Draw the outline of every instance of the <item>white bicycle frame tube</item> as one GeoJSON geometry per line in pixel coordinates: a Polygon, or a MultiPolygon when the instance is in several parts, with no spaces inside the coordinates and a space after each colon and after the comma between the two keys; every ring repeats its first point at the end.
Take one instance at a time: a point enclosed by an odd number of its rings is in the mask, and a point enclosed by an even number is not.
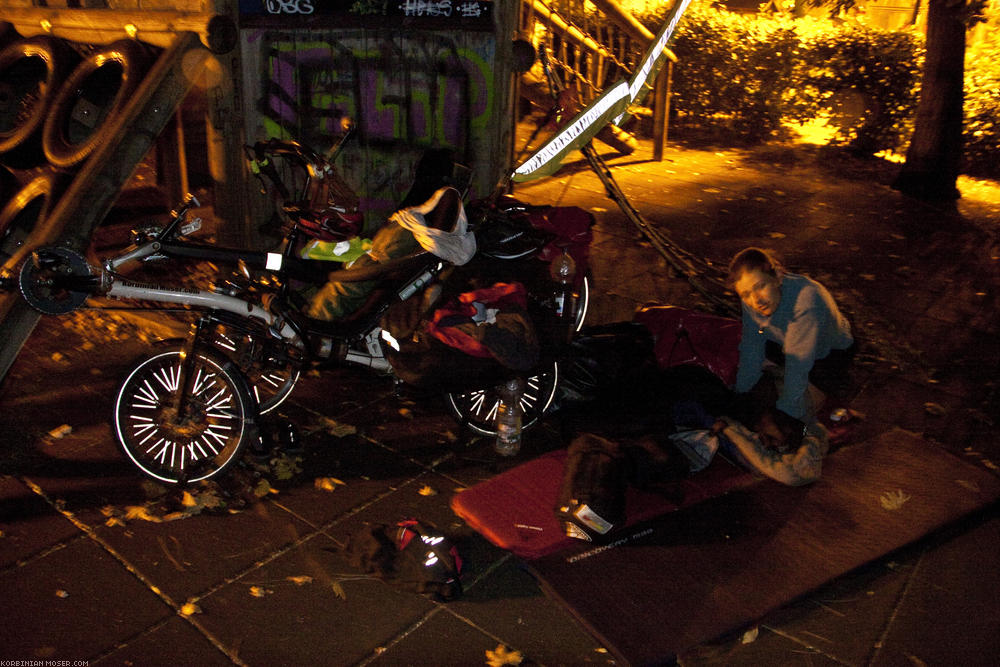
{"type": "MultiPolygon", "coordinates": [[[[111,285],[106,295],[116,299],[133,299],[172,303],[225,311],[241,316],[260,320],[270,327],[277,321],[273,314],[259,306],[238,298],[205,290],[180,288],[166,288],[152,285],[116,280],[111,285]]],[[[282,338],[290,340],[296,337],[295,331],[285,323],[279,332],[282,338]]]]}
{"type": "MultiPolygon", "coordinates": [[[[259,320],[273,330],[277,319],[271,312],[257,305],[236,297],[205,290],[173,287],[169,288],[121,280],[114,280],[105,294],[114,299],[134,299],[186,305],[229,312],[242,317],[247,317],[259,320]]],[[[391,366],[379,349],[373,349],[372,340],[376,342],[382,330],[376,327],[366,338],[367,352],[351,349],[347,351],[345,361],[383,371],[391,370],[391,366]]],[[[296,331],[285,322],[277,333],[284,340],[301,344],[296,331]]]]}

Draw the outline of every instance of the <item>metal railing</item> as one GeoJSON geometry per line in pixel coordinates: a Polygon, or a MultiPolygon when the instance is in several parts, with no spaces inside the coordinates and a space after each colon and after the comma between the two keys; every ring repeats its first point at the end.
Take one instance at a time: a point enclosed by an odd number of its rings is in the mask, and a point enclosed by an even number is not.
{"type": "MultiPolygon", "coordinates": [[[[520,20],[520,33],[532,41],[536,48],[544,51],[550,66],[561,87],[575,92],[582,106],[589,103],[607,87],[620,79],[629,77],[653,39],[653,34],[613,0],[523,0],[520,20]]],[[[639,111],[653,116],[654,157],[659,159],[666,136],[669,88],[673,54],[656,82],[656,90],[646,98],[645,104],[653,106],[639,111]]]]}

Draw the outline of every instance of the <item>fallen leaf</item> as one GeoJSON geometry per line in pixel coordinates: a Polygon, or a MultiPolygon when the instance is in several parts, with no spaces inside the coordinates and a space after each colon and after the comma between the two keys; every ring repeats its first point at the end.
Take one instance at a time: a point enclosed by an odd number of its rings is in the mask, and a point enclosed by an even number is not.
{"type": "Polygon", "coordinates": [[[749,644],[755,641],[758,637],[759,633],[759,627],[755,627],[751,629],[744,632],[741,638],[741,644],[749,644]]]}
{"type": "Polygon", "coordinates": [[[899,509],[912,498],[901,490],[896,490],[898,491],[884,493],[880,498],[880,503],[883,508],[887,510],[894,511],[899,509]]]}
{"type": "Polygon", "coordinates": [[[322,420],[323,430],[334,437],[345,437],[356,433],[357,429],[355,426],[338,422],[328,418],[323,418],[322,420]]]}
{"type": "Polygon", "coordinates": [[[927,414],[934,416],[941,416],[946,413],[946,409],[938,403],[930,402],[926,402],[924,405],[924,409],[927,414]]]}
{"type": "Polygon", "coordinates": [[[316,478],[314,482],[314,489],[331,492],[335,490],[337,485],[345,485],[345,483],[337,478],[329,477],[324,477],[320,478],[316,478]]]}
{"type": "Polygon", "coordinates": [[[62,425],[53,429],[49,431],[48,435],[55,439],[59,439],[71,434],[73,429],[70,425],[66,424],[62,424],[62,425]]]}
{"type": "Polygon", "coordinates": [[[158,523],[162,522],[162,519],[150,513],[147,507],[143,506],[126,506],[124,513],[125,520],[131,520],[138,519],[158,523]]]}
{"type": "Polygon", "coordinates": [[[261,498],[265,496],[273,490],[268,480],[262,478],[256,485],[253,490],[254,495],[259,498],[261,498]]]}
{"type": "Polygon", "coordinates": [[[436,490],[428,485],[424,485],[418,492],[420,496],[433,496],[437,494],[436,490]]]}
{"type": "Polygon", "coordinates": [[[309,583],[313,581],[313,577],[306,575],[300,575],[296,576],[290,576],[285,579],[300,586],[309,583]]]}
{"type": "Polygon", "coordinates": [[[771,232],[768,236],[773,239],[777,239],[786,238],[786,234],[785,234],[781,232],[771,232]]]}
{"type": "Polygon", "coordinates": [[[276,477],[280,480],[287,480],[291,479],[297,474],[303,472],[299,463],[301,459],[283,454],[273,461],[273,469],[276,477]]]}
{"type": "Polygon", "coordinates": [[[108,517],[105,522],[105,526],[109,527],[124,526],[126,525],[124,521],[119,514],[106,514],[108,517]]]}
{"type": "Polygon", "coordinates": [[[519,651],[511,650],[501,644],[494,651],[486,650],[487,665],[491,667],[501,667],[505,665],[520,665],[523,659],[522,655],[519,651]]]}
{"type": "Polygon", "coordinates": [[[180,614],[185,617],[189,617],[195,614],[201,613],[201,610],[199,606],[191,602],[188,602],[183,605],[180,610],[180,614]]]}
{"type": "Polygon", "coordinates": [[[341,598],[346,600],[346,592],[343,587],[339,582],[335,581],[331,583],[331,587],[337,597],[341,598]]]}
{"type": "Polygon", "coordinates": [[[250,591],[251,596],[261,598],[265,597],[269,592],[268,590],[262,587],[258,586],[251,586],[250,591]]]}
{"type": "Polygon", "coordinates": [[[64,590],[60,589],[55,592],[56,597],[62,598],[64,599],[68,597],[69,597],[69,593],[64,590]]]}

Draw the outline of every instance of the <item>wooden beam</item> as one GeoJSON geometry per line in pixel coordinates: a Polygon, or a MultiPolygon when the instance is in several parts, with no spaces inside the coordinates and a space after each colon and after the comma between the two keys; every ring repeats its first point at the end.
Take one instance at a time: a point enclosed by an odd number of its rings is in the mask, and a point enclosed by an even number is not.
{"type": "Polygon", "coordinates": [[[209,45],[210,21],[217,16],[213,13],[161,10],[139,11],[104,9],[78,9],[43,7],[2,7],[3,20],[12,24],[19,34],[25,37],[45,34],[84,44],[107,44],[119,39],[130,37],[168,49],[179,32],[192,32],[198,35],[205,45],[209,45]],[[135,34],[127,33],[126,26],[134,26],[135,34]]]}

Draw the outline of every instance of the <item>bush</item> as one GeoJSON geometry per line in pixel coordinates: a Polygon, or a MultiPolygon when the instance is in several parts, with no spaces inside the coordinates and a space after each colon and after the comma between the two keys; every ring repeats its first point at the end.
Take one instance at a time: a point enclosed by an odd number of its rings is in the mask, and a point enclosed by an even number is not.
{"type": "MultiPolygon", "coordinates": [[[[807,94],[806,116],[790,114],[791,119],[802,121],[818,117],[841,118],[834,142],[847,144],[858,154],[870,155],[886,149],[898,150],[905,146],[912,133],[924,56],[922,37],[911,32],[892,32],[867,28],[862,26],[847,27],[828,25],[810,32],[803,42],[797,82],[807,94]],[[852,117],[840,112],[845,95],[856,99],[858,112],[852,117]]],[[[801,114],[801,109],[790,99],[789,106],[801,114]]]]}
{"type": "MultiPolygon", "coordinates": [[[[671,129],[683,135],[692,131],[717,135],[724,131],[727,139],[758,143],[775,137],[785,124],[825,119],[838,128],[831,142],[868,156],[886,150],[903,153],[912,134],[924,58],[924,37],[916,32],[878,30],[855,23],[767,14],[738,14],[711,7],[709,0],[695,0],[679,24],[671,47],[680,60],[674,67],[671,102],[671,129]]],[[[967,55],[964,89],[964,174],[1000,179],[1000,62],[994,57],[1000,47],[1000,32],[993,17],[967,55]]],[[[655,33],[663,22],[664,8],[639,18],[655,33]]]]}
{"type": "MultiPolygon", "coordinates": [[[[680,62],[675,66],[671,102],[674,127],[724,128],[746,141],[757,142],[772,138],[786,122],[802,122],[825,117],[839,123],[834,142],[849,145],[858,152],[870,154],[886,149],[899,150],[911,133],[923,58],[922,37],[910,32],[889,32],[829,21],[768,14],[742,15],[708,7],[704,3],[692,5],[679,25],[672,47],[680,62]]],[[[657,28],[663,16],[654,14],[645,19],[651,29],[657,28]]]]}
{"type": "Polygon", "coordinates": [[[994,56],[996,47],[1000,46],[1000,39],[993,31],[993,36],[975,50],[969,52],[966,63],[963,140],[964,144],[964,158],[963,173],[1000,180],[1000,161],[996,155],[1000,144],[1000,64],[994,56]]]}
{"type": "MultiPolygon", "coordinates": [[[[671,46],[679,61],[674,69],[671,105],[672,124],[705,129],[726,129],[749,141],[762,141],[771,137],[781,126],[784,113],[783,92],[794,81],[799,43],[791,20],[745,16],[695,5],[690,7],[679,25],[671,46]]],[[[651,23],[658,28],[659,16],[651,23]]]]}

